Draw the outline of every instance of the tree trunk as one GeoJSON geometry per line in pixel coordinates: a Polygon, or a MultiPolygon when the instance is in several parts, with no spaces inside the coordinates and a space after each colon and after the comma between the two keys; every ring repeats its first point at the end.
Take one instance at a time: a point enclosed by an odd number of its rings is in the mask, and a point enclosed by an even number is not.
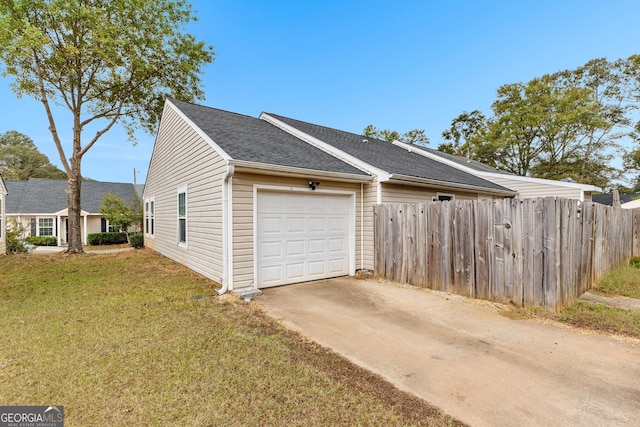
{"type": "Polygon", "coordinates": [[[82,243],[81,220],[81,182],[80,163],[79,159],[71,158],[71,173],[68,177],[67,193],[68,207],[68,253],[83,253],[82,243]]]}

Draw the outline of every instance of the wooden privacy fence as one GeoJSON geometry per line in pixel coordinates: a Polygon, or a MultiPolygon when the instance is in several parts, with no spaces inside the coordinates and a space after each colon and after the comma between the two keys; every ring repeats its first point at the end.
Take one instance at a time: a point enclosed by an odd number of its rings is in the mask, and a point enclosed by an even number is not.
{"type": "Polygon", "coordinates": [[[415,204],[378,205],[374,207],[375,273],[390,280],[482,299],[525,306],[542,305],[557,310],[574,302],[576,298],[592,287],[606,270],[623,264],[629,257],[640,255],[640,212],[573,200],[549,197],[536,199],[510,199],[471,201],[430,202],[415,204]]]}

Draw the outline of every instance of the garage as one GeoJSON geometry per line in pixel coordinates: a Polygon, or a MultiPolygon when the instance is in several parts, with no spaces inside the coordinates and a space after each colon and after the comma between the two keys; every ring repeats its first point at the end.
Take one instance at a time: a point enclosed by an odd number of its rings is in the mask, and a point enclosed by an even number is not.
{"type": "Polygon", "coordinates": [[[256,208],[256,275],[258,287],[263,288],[348,275],[350,271],[350,264],[354,249],[353,225],[354,195],[313,192],[298,192],[258,191],[256,208]]]}

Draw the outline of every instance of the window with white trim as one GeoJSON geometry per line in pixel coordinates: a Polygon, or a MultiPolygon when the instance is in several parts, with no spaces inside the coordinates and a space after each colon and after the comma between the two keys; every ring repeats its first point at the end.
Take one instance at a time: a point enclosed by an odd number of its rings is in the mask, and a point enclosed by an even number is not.
{"type": "Polygon", "coordinates": [[[54,234],[54,228],[53,218],[38,218],[38,228],[37,235],[40,236],[53,236],[54,234]]]}
{"type": "Polygon", "coordinates": [[[187,187],[180,187],[177,192],[177,200],[178,210],[177,215],[178,225],[178,244],[181,246],[186,246],[187,240],[187,187]]]}
{"type": "Polygon", "coordinates": [[[155,233],[155,202],[154,198],[145,198],[144,213],[145,223],[144,225],[145,235],[153,237],[155,233]]]}

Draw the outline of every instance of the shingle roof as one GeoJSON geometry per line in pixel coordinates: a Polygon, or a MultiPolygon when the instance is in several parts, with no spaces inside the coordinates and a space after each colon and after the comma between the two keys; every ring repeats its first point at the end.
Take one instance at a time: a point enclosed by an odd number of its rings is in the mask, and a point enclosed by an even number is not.
{"type": "Polygon", "coordinates": [[[233,159],[272,165],[287,166],[315,170],[354,174],[368,176],[364,172],[264,121],[256,118],[226,111],[170,99],[171,102],[233,159]]]}
{"type": "MultiPolygon", "coordinates": [[[[598,203],[611,206],[613,205],[613,193],[602,193],[604,194],[592,195],[592,201],[598,203]]],[[[640,193],[619,193],[621,203],[627,203],[631,201],[640,196],[640,193]]]]}
{"type": "Polygon", "coordinates": [[[483,163],[460,156],[442,152],[437,150],[426,147],[420,147],[421,149],[438,156],[451,161],[480,172],[487,172],[503,174],[508,175],[514,175],[509,172],[503,171],[490,166],[483,163]]]}
{"type": "Polygon", "coordinates": [[[405,149],[384,141],[305,122],[273,114],[267,114],[301,131],[359,159],[373,166],[393,174],[404,175],[431,180],[484,188],[501,191],[511,192],[512,190],[416,153],[409,152],[405,149]]]}
{"type": "MultiPolygon", "coordinates": [[[[9,214],[51,214],[67,209],[66,180],[60,180],[36,178],[32,178],[27,181],[5,181],[8,193],[6,200],[5,212],[9,214]]],[[[131,201],[136,194],[133,184],[90,181],[83,181],[81,185],[81,209],[90,213],[98,213],[100,204],[104,195],[110,192],[117,195],[125,201],[131,201]]]]}

